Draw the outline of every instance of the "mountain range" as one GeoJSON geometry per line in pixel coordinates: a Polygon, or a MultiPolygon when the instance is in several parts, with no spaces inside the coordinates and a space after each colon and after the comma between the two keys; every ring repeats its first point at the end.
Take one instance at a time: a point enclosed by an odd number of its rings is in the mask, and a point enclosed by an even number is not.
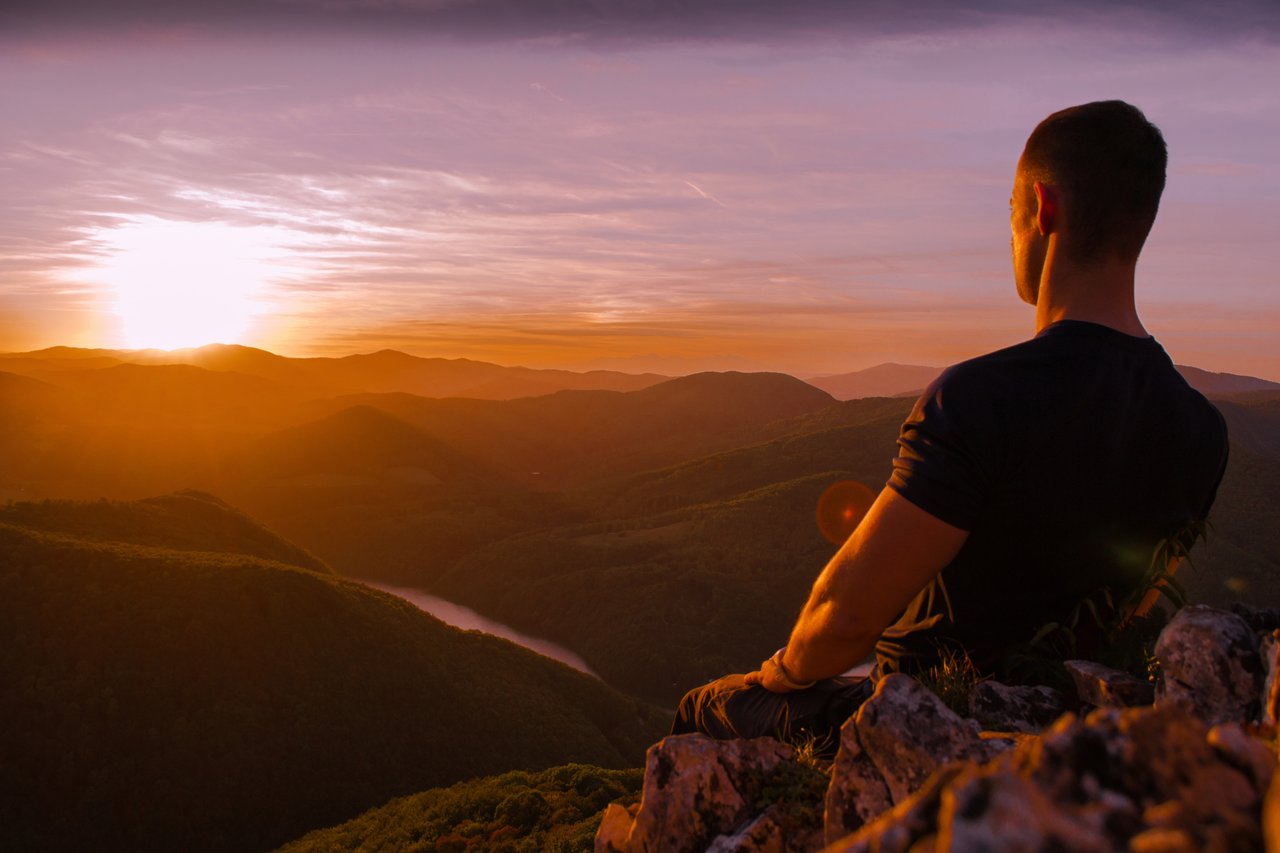
{"type": "MultiPolygon", "coordinates": [[[[406,390],[441,365],[392,353],[361,360],[294,360],[244,348],[206,348],[189,354],[206,365],[173,363],[176,355],[54,350],[0,359],[0,619],[14,631],[3,652],[9,686],[0,689],[0,717],[11,722],[0,742],[4,847],[143,849],[146,832],[169,840],[168,849],[244,849],[278,843],[400,795],[482,774],[575,761],[625,767],[662,728],[660,707],[707,678],[752,667],[781,643],[812,579],[834,550],[815,523],[819,498],[834,482],[855,481],[877,490],[887,477],[909,396],[848,399],[783,374],[715,373],[639,379],[640,388],[564,387],[547,394],[497,399],[425,396],[406,390]],[[606,684],[491,638],[455,631],[356,579],[420,588],[575,651],[606,684]],[[31,816],[81,814],[54,824],[31,816]]],[[[1233,447],[1208,534],[1181,577],[1195,601],[1280,606],[1280,394],[1262,379],[1198,376],[1228,421],[1233,447]]],[[[511,377],[491,364],[489,391],[511,377]]]]}

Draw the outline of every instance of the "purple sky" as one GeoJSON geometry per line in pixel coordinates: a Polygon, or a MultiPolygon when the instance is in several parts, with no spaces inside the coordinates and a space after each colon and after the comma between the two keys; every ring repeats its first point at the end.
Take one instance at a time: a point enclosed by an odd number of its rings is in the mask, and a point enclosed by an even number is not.
{"type": "Polygon", "coordinates": [[[1163,129],[1171,150],[1168,190],[1138,273],[1142,316],[1178,362],[1280,380],[1280,248],[1269,213],[1280,193],[1280,18],[1265,5],[1240,2],[1198,13],[1199,4],[1084,4],[1070,20],[1037,3],[915,4],[906,16],[891,3],[623,2],[345,2],[339,0],[214,4],[23,0],[0,13],[0,352],[58,345],[200,344],[207,333],[297,356],[383,349],[534,365],[666,370],[742,367],[809,374],[843,372],[886,361],[943,364],[1016,341],[1031,332],[1032,311],[1015,299],[1010,270],[1007,202],[1014,164],[1028,130],[1047,113],[1072,103],[1117,96],[1137,104],[1163,129]]]}

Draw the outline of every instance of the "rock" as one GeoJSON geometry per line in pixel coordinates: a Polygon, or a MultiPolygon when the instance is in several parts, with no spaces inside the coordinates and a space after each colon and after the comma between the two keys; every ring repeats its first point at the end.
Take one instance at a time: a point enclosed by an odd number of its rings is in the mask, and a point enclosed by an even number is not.
{"type": "Polygon", "coordinates": [[[822,853],[922,853],[926,851],[941,850],[936,843],[937,816],[943,792],[951,781],[964,770],[962,765],[955,764],[944,768],[928,780],[915,794],[851,835],[830,844],[822,853]]]}
{"type": "Polygon", "coordinates": [[[821,836],[816,827],[798,831],[783,818],[781,808],[774,804],[734,833],[717,837],[707,848],[706,853],[806,853],[822,848],[821,836]]]}
{"type": "Polygon", "coordinates": [[[1262,640],[1260,650],[1264,674],[1263,687],[1261,693],[1261,707],[1260,720],[1265,724],[1273,726],[1280,724],[1280,629],[1273,632],[1262,640]]]}
{"type": "Polygon", "coordinates": [[[1253,632],[1242,618],[1234,614],[1199,605],[1182,608],[1164,629],[1156,643],[1155,653],[1160,662],[1161,677],[1156,700],[1159,705],[1174,705],[1188,709],[1210,724],[1250,720],[1256,718],[1262,681],[1261,665],[1253,632]]]}
{"type": "Polygon", "coordinates": [[[1241,617],[1255,633],[1270,633],[1280,628],[1280,609],[1274,608],[1258,608],[1238,602],[1231,605],[1231,612],[1241,617]]]}
{"type": "Polygon", "coordinates": [[[606,838],[604,821],[597,835],[596,850],[602,853],[643,853],[649,851],[688,853],[704,850],[717,836],[732,833],[756,816],[755,807],[766,778],[781,762],[792,759],[792,749],[770,738],[747,740],[716,741],[699,734],[669,736],[649,749],[647,756],[641,804],[622,842],[618,843],[620,818],[615,812],[608,825],[610,835],[606,838]]]}
{"type": "Polygon", "coordinates": [[[1152,684],[1123,671],[1112,669],[1096,662],[1083,660],[1067,660],[1064,665],[1074,682],[1080,702],[1095,707],[1121,708],[1151,705],[1155,698],[1155,689],[1152,684]]]}
{"type": "Polygon", "coordinates": [[[862,748],[858,740],[856,717],[852,717],[841,727],[839,748],[832,770],[832,780],[826,793],[823,830],[825,843],[829,844],[852,833],[890,808],[893,805],[887,785],[872,761],[862,748]]]}
{"type": "Polygon", "coordinates": [[[777,807],[771,807],[732,834],[718,836],[706,849],[706,853],[783,853],[784,849],[781,829],[774,816],[777,807]]]}
{"type": "Polygon", "coordinates": [[[612,853],[627,850],[627,839],[634,821],[634,815],[630,813],[628,809],[616,803],[610,803],[606,808],[599,828],[595,836],[594,849],[597,853],[612,853]]]}
{"type": "Polygon", "coordinates": [[[1269,789],[1276,770],[1276,757],[1266,745],[1250,735],[1236,722],[1213,727],[1208,734],[1208,742],[1223,760],[1242,772],[1248,777],[1257,793],[1261,795],[1269,789]]]}
{"type": "Polygon", "coordinates": [[[865,702],[854,718],[858,742],[887,786],[893,804],[903,803],[937,769],[950,762],[963,759],[985,760],[990,753],[979,735],[979,727],[975,721],[960,718],[934,694],[910,676],[896,673],[882,677],[872,697],[865,702]]]}
{"type": "Polygon", "coordinates": [[[1257,816],[1262,795],[1248,777],[1224,758],[1242,749],[1236,730],[1224,728],[1215,739],[1226,746],[1214,746],[1205,723],[1176,706],[1096,711],[1083,721],[1069,714],[1044,733],[982,767],[957,763],[944,768],[909,799],[830,847],[829,851],[1047,851],[1228,851],[1257,849],[1263,840],[1257,816]]]}
{"type": "Polygon", "coordinates": [[[1116,840],[1106,832],[1106,816],[1099,809],[1076,809],[1067,804],[1056,804],[1030,780],[1007,769],[996,767],[984,772],[971,768],[957,777],[942,791],[938,821],[938,849],[952,851],[1028,851],[1070,850],[1074,853],[1108,853],[1116,849],[1116,840]]]}
{"type": "Polygon", "coordinates": [[[1263,831],[1267,853],[1280,853],[1280,774],[1275,774],[1264,802],[1262,818],[1263,831]]]}
{"type": "Polygon", "coordinates": [[[1183,830],[1175,829],[1154,828],[1139,833],[1130,839],[1128,846],[1130,853],[1200,853],[1199,847],[1190,834],[1183,830]]]}
{"type": "Polygon", "coordinates": [[[1037,733],[1068,710],[1063,695],[1052,688],[1044,686],[1008,686],[995,681],[987,680],[976,684],[970,699],[970,715],[989,731],[1037,733]]]}

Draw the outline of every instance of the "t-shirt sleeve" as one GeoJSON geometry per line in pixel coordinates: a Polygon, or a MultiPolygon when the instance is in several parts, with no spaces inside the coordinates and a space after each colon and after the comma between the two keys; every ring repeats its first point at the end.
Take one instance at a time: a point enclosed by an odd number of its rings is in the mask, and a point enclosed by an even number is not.
{"type": "Polygon", "coordinates": [[[1229,450],[1228,429],[1225,419],[1217,407],[1205,401],[1212,413],[1210,437],[1207,441],[1212,456],[1212,451],[1216,450],[1217,463],[1211,469],[1211,486],[1206,490],[1207,497],[1202,509],[1200,518],[1207,518],[1214,503],[1229,461],[1229,450]]]}
{"type": "Polygon", "coordinates": [[[1001,453],[1001,439],[997,409],[979,382],[954,370],[943,373],[921,396],[901,429],[898,444],[899,449],[888,486],[915,505],[948,524],[971,531],[989,501],[1001,453]]]}

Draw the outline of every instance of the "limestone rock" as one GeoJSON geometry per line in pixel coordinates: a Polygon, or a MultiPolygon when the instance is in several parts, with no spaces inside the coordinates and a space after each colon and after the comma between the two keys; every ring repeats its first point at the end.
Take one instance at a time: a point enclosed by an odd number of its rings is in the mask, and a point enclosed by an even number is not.
{"type": "Polygon", "coordinates": [[[1068,710],[1063,696],[1057,691],[1045,686],[1008,686],[995,681],[987,680],[976,685],[970,697],[970,715],[986,729],[994,731],[1009,732],[1037,733],[1068,710]]]}
{"type": "MultiPolygon", "coordinates": [[[[1215,746],[1204,723],[1176,706],[1124,710],[1102,709],[1081,720],[1069,714],[1044,733],[982,767],[955,764],[943,769],[906,801],[827,849],[841,853],[869,851],[1112,851],[1228,851],[1257,849],[1263,841],[1258,816],[1263,791],[1227,758],[1226,746],[1215,746]]],[[[1235,730],[1225,727],[1215,740],[1241,749],[1235,730]]]]}
{"type": "Polygon", "coordinates": [[[648,750],[641,804],[622,842],[618,842],[620,817],[615,813],[597,834],[596,850],[602,853],[693,853],[704,850],[718,836],[733,832],[755,817],[756,803],[766,778],[781,762],[791,759],[792,749],[768,737],[750,740],[716,741],[700,734],[669,736],[648,750]],[[610,835],[604,836],[606,824],[610,835]]]}
{"type": "Polygon", "coordinates": [[[890,674],[881,679],[873,696],[864,703],[854,718],[859,743],[885,782],[893,804],[903,803],[935,770],[950,762],[964,759],[985,760],[989,755],[988,748],[980,737],[978,724],[974,721],[960,718],[934,694],[913,678],[903,674],[890,674]]]}
{"type": "Polygon", "coordinates": [[[1126,672],[1109,668],[1099,663],[1083,660],[1067,660],[1064,665],[1074,682],[1080,701],[1090,706],[1117,708],[1151,705],[1155,698],[1155,690],[1153,685],[1126,672]]]}
{"type": "Polygon", "coordinates": [[[1260,650],[1264,673],[1263,688],[1261,694],[1261,709],[1260,720],[1265,724],[1273,726],[1280,724],[1280,628],[1272,632],[1262,640],[1260,650]]]}
{"type": "Polygon", "coordinates": [[[1271,785],[1263,806],[1262,822],[1266,848],[1267,853],[1280,853],[1280,773],[1274,775],[1271,785]]]}
{"type": "Polygon", "coordinates": [[[895,807],[848,837],[836,841],[824,849],[823,853],[920,853],[944,849],[937,846],[937,818],[943,792],[951,781],[963,771],[963,765],[955,764],[942,769],[911,796],[895,807]]]}
{"type": "Polygon", "coordinates": [[[996,767],[984,772],[971,767],[942,791],[938,821],[938,849],[953,851],[1027,851],[1071,850],[1075,853],[1109,853],[1116,848],[1115,840],[1106,831],[1106,814],[1099,809],[1074,809],[1066,804],[1056,804],[1030,780],[1007,769],[996,767]]]}
{"type": "Polygon", "coordinates": [[[852,833],[890,808],[892,803],[888,788],[883,778],[859,743],[855,717],[848,720],[841,728],[839,749],[832,769],[832,780],[826,793],[823,830],[825,842],[829,844],[852,833]]]}
{"type": "Polygon", "coordinates": [[[628,809],[616,803],[611,803],[607,805],[595,837],[594,850],[598,853],[612,853],[627,850],[627,842],[634,820],[634,814],[630,813],[628,809]]]}
{"type": "Polygon", "coordinates": [[[1250,735],[1236,722],[1213,727],[1208,734],[1208,743],[1226,762],[1244,773],[1249,779],[1259,794],[1268,790],[1276,770],[1276,757],[1268,747],[1250,735]]]}
{"type": "Polygon", "coordinates": [[[1157,704],[1185,707],[1210,724],[1255,719],[1262,680],[1261,667],[1254,635],[1245,621],[1234,614],[1198,605],[1185,607],[1179,611],[1161,633],[1154,650],[1161,667],[1161,682],[1157,692],[1157,704]]]}
{"type": "Polygon", "coordinates": [[[717,836],[706,849],[706,853],[784,853],[781,828],[773,817],[774,807],[772,807],[751,820],[737,831],[731,834],[717,836]]]}
{"type": "Polygon", "coordinates": [[[1231,607],[1231,612],[1241,617],[1255,633],[1270,633],[1280,628],[1280,608],[1257,608],[1237,601],[1231,607]]]}
{"type": "Polygon", "coordinates": [[[788,824],[782,817],[780,806],[773,805],[733,833],[719,836],[706,848],[706,853],[806,853],[822,848],[820,833],[816,827],[800,830],[788,824]]]}

